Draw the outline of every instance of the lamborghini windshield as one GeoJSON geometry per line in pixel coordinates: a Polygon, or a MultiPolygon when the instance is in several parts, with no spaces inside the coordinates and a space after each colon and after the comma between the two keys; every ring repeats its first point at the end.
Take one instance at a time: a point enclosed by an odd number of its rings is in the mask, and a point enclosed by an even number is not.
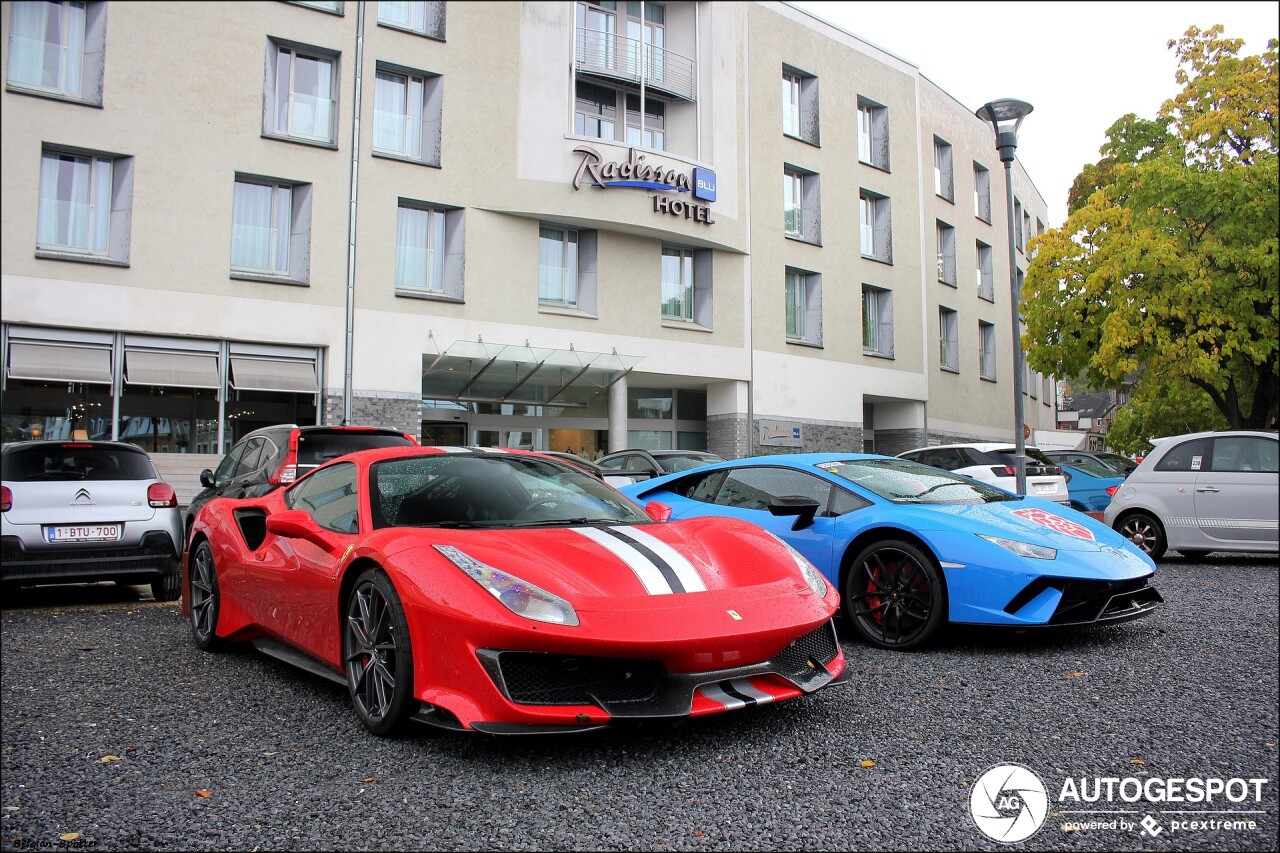
{"type": "Polygon", "coordinates": [[[906,504],[970,504],[1017,500],[1018,496],[959,474],[904,459],[871,458],[867,459],[853,459],[823,464],[819,467],[895,503],[906,504]]]}

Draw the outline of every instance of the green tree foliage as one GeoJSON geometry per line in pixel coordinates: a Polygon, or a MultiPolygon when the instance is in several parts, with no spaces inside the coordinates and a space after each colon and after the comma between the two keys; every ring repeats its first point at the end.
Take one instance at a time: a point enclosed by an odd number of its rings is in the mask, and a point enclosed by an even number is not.
{"type": "Polygon", "coordinates": [[[1027,332],[1024,342],[1028,362],[1039,372],[1060,376],[1086,374],[1091,386],[1117,388],[1136,377],[1124,428],[1146,436],[1203,428],[1264,428],[1273,425],[1277,416],[1280,309],[1280,175],[1277,166],[1280,83],[1277,76],[1277,43],[1273,38],[1262,56],[1239,56],[1242,41],[1223,38],[1221,25],[1202,31],[1195,27],[1168,45],[1178,53],[1180,94],[1164,103],[1155,122],[1126,115],[1110,127],[1100,162],[1086,166],[1072,187],[1071,212],[1064,226],[1037,237],[1022,296],[1027,332]]]}

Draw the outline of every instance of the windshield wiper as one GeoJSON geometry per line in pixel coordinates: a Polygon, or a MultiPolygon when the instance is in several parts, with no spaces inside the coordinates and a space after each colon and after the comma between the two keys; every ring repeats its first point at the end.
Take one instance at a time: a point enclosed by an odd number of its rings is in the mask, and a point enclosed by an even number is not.
{"type": "Polygon", "coordinates": [[[624,520],[609,518],[596,518],[574,517],[565,519],[548,519],[513,522],[508,526],[517,527],[574,526],[604,526],[628,523],[624,520]]]}

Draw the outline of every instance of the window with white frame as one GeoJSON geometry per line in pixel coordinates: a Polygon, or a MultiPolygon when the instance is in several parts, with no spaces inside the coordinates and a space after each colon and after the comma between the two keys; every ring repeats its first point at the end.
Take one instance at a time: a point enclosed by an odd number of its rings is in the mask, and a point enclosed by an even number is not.
{"type": "Polygon", "coordinates": [[[576,85],[575,116],[575,134],[605,140],[615,140],[618,115],[617,100],[617,91],[608,88],[579,80],[576,85]]]}
{"type": "Polygon", "coordinates": [[[888,108],[866,98],[858,97],[858,149],[860,161],[885,171],[889,170],[888,108]]]}
{"type": "Polygon", "coordinates": [[[1023,233],[1023,221],[1022,204],[1015,196],[1014,208],[1015,245],[1018,250],[1022,250],[1024,244],[1023,233]]]}
{"type": "Polygon", "coordinates": [[[974,206],[976,218],[988,223],[991,221],[990,171],[975,161],[973,165],[974,177],[974,206]]]}
{"type": "Polygon", "coordinates": [[[267,55],[266,88],[264,95],[264,135],[316,144],[336,145],[336,94],[338,82],[337,52],[270,39],[267,55]]]}
{"type": "Polygon", "coordinates": [[[539,302],[543,305],[571,308],[577,307],[578,275],[578,230],[548,225],[541,225],[539,231],[539,302]]]}
{"type": "Polygon", "coordinates": [[[1032,400],[1036,400],[1038,393],[1038,389],[1040,382],[1038,373],[1028,367],[1028,372],[1025,386],[1029,395],[1032,400]]]}
{"type": "Polygon", "coordinates": [[[107,2],[49,2],[39,0],[35,2],[11,2],[8,51],[7,84],[8,88],[34,94],[68,99],[101,106],[104,73],[106,14],[107,2]]]}
{"type": "Polygon", "coordinates": [[[1028,212],[1024,209],[1022,216],[1023,216],[1023,230],[1025,234],[1025,239],[1028,250],[1029,249],[1031,239],[1035,236],[1035,232],[1032,231],[1032,218],[1028,212]]]}
{"type": "Polygon", "coordinates": [[[464,297],[465,210],[417,200],[400,198],[397,209],[396,265],[396,296],[426,298],[462,302],[464,297]]]}
{"type": "Polygon", "coordinates": [[[440,165],[441,132],[442,78],[438,75],[415,71],[378,63],[375,81],[373,148],[375,154],[402,158],[431,165],[440,165]]]}
{"type": "Polygon", "coordinates": [[[892,263],[891,203],[889,198],[868,190],[862,189],[859,196],[861,253],[865,257],[887,263],[892,263]]]}
{"type": "Polygon", "coordinates": [[[892,357],[894,353],[893,334],[892,291],[864,283],[862,290],[863,349],[865,354],[886,357],[892,357]]]}
{"type": "Polygon", "coordinates": [[[996,327],[990,323],[979,321],[980,356],[980,378],[993,381],[996,379],[996,327]]]}
{"type": "Polygon", "coordinates": [[[288,0],[293,4],[340,16],[344,14],[344,4],[343,0],[288,0]]]}
{"type": "Polygon", "coordinates": [[[934,142],[935,152],[935,165],[934,172],[935,194],[950,202],[954,202],[953,146],[935,136],[934,142]]]}
{"type": "Polygon", "coordinates": [[[786,236],[815,244],[820,242],[820,222],[819,175],[791,166],[786,166],[784,170],[784,228],[786,236]]]}
{"type": "Polygon", "coordinates": [[[309,184],[301,184],[251,176],[237,175],[233,195],[231,264],[232,277],[307,284],[309,269],[311,204],[311,188],[309,184]]]}
{"type": "Polygon", "coordinates": [[[663,246],[661,257],[661,316],[663,320],[691,322],[710,329],[712,317],[712,255],[711,250],[695,250],[683,247],[663,246]]]}
{"type": "Polygon", "coordinates": [[[788,267],[785,272],[786,334],[788,342],[820,346],[822,342],[822,295],[820,274],[788,267]]]}
{"type": "Polygon", "coordinates": [[[380,0],[377,5],[379,25],[386,26],[441,40],[445,38],[445,11],[446,3],[442,0],[435,2],[391,2],[380,0]]]}
{"type": "Polygon", "coordinates": [[[958,314],[955,310],[940,306],[939,316],[940,365],[945,371],[959,372],[959,353],[958,314]]]}
{"type": "Polygon", "coordinates": [[[37,256],[58,257],[70,255],[83,260],[99,260],[105,263],[128,263],[133,185],[133,157],[64,150],[47,147],[42,151],[36,240],[37,256]]]}
{"type": "Polygon", "coordinates": [[[817,146],[820,140],[819,125],[818,77],[790,66],[784,65],[782,72],[783,130],[785,134],[817,146]]]}
{"type": "Polygon", "coordinates": [[[992,247],[981,241],[976,241],[976,269],[977,289],[978,297],[994,303],[994,288],[992,247]]]}
{"type": "Polygon", "coordinates": [[[640,118],[641,97],[634,94],[627,94],[625,98],[626,104],[626,141],[629,146],[648,148],[656,150],[665,150],[666,103],[651,97],[644,99],[644,120],[642,129],[640,118]]]}
{"type": "Polygon", "coordinates": [[[937,277],[939,281],[952,286],[957,286],[957,266],[954,227],[938,219],[936,223],[937,257],[937,277]]]}

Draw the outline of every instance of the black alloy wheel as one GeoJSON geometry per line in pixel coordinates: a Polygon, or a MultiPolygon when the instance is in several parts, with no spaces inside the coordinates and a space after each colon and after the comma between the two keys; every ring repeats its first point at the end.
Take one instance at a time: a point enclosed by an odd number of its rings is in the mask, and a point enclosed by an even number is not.
{"type": "Polygon", "coordinates": [[[1167,544],[1162,527],[1155,518],[1145,512],[1136,512],[1124,517],[1117,528],[1119,533],[1138,547],[1153,560],[1158,560],[1165,554],[1167,544]]]}
{"type": "Polygon", "coordinates": [[[927,642],[945,619],[945,597],[940,572],[933,557],[911,543],[898,540],[885,540],[868,545],[852,562],[845,584],[845,603],[852,625],[866,641],[881,648],[901,650],[915,649],[927,642]]]}
{"type": "Polygon", "coordinates": [[[375,735],[388,735],[400,730],[407,721],[413,706],[413,659],[406,617],[398,595],[385,572],[370,568],[360,575],[348,598],[343,633],[343,656],[348,685],[356,712],[362,723],[375,735]]]}
{"type": "Polygon", "coordinates": [[[190,556],[190,617],[194,644],[201,650],[214,651],[223,643],[216,634],[220,608],[220,593],[216,568],[211,547],[207,541],[202,541],[190,556]]]}

